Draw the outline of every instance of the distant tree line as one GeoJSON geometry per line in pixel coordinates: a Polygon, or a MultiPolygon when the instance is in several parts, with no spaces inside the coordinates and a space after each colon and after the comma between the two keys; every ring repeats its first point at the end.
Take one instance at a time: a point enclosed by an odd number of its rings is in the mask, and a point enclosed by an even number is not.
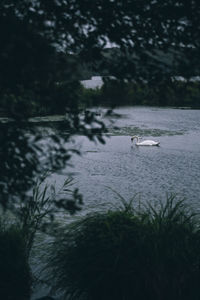
{"type": "Polygon", "coordinates": [[[200,85],[199,81],[186,83],[186,82],[175,80],[160,82],[155,85],[150,85],[143,83],[127,82],[115,81],[117,80],[110,81],[110,80],[101,87],[93,89],[87,88],[82,87],[80,100],[83,107],[102,106],[109,107],[109,106],[113,107],[127,105],[140,105],[159,106],[164,107],[168,106],[179,107],[200,108],[200,85]]]}
{"type": "MultiPolygon", "coordinates": [[[[57,114],[64,115],[66,111],[65,95],[69,92],[69,88],[74,89],[72,93],[74,97],[76,94],[76,111],[80,112],[89,108],[97,106],[108,107],[113,107],[128,105],[136,105],[159,106],[163,107],[170,106],[177,107],[200,108],[200,84],[198,81],[188,82],[177,80],[164,81],[154,85],[150,85],[143,83],[127,82],[116,80],[107,80],[101,87],[95,88],[85,88],[79,81],[75,82],[69,86],[58,82],[58,91],[54,99],[57,99],[57,102],[53,102],[35,101],[26,102],[26,108],[28,111],[30,117],[39,116],[53,115],[57,114]]],[[[15,109],[16,102],[13,97],[13,102],[7,101],[7,98],[5,97],[1,107],[0,115],[4,117],[12,117],[9,108],[15,109]]]]}

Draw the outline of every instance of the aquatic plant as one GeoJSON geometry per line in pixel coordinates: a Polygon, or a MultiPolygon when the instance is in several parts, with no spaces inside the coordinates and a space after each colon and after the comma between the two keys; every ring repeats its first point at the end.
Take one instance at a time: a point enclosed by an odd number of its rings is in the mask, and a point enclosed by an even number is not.
{"type": "Polygon", "coordinates": [[[48,278],[55,289],[62,291],[67,299],[108,300],[113,299],[122,300],[130,300],[134,299],[141,300],[151,299],[156,300],[177,300],[200,299],[200,293],[199,281],[200,275],[200,235],[198,219],[192,212],[188,210],[183,201],[178,201],[174,196],[170,196],[165,203],[155,206],[150,204],[139,208],[127,205],[123,208],[111,211],[89,214],[65,227],[50,245],[48,260],[45,270],[45,274],[50,274],[48,278]]]}

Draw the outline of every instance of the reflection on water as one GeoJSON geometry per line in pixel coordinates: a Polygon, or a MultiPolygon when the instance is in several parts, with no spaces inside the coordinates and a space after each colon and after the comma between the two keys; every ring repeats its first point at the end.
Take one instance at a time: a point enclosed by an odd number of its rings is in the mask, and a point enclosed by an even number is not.
{"type": "MultiPolygon", "coordinates": [[[[200,188],[200,122],[200,110],[185,110],[171,109],[147,108],[128,108],[118,109],[117,112],[121,114],[121,118],[115,120],[115,126],[119,126],[118,133],[111,125],[110,130],[110,137],[106,139],[106,145],[95,144],[90,142],[84,137],[77,137],[76,142],[83,152],[82,157],[74,157],[73,160],[76,184],[84,195],[85,207],[95,207],[100,204],[109,202],[118,203],[117,197],[108,187],[110,187],[118,192],[127,199],[129,199],[136,194],[140,195],[141,201],[163,199],[166,197],[166,193],[177,193],[180,197],[184,197],[194,204],[199,204],[200,188]],[[160,141],[160,147],[138,147],[131,143],[129,135],[142,133],[143,138],[153,139],[160,141]]],[[[53,175],[53,179],[58,182],[64,180],[64,176],[53,175]]]]}

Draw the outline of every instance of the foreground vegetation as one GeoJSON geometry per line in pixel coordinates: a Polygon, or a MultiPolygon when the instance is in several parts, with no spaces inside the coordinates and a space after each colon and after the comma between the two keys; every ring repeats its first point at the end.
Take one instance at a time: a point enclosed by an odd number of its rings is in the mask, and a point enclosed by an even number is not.
{"type": "Polygon", "coordinates": [[[32,282],[32,276],[30,267],[28,263],[28,259],[26,249],[26,242],[23,235],[23,232],[17,224],[10,224],[6,222],[0,217],[0,299],[9,300],[26,300],[30,299],[31,294],[32,282]]]}
{"type": "Polygon", "coordinates": [[[80,217],[75,221],[67,225],[58,225],[47,232],[53,238],[47,240],[40,249],[42,254],[38,253],[31,253],[29,245],[30,235],[25,234],[28,229],[33,232],[31,223],[25,228],[19,223],[15,224],[7,222],[1,220],[0,227],[0,299],[9,300],[26,300],[30,299],[32,287],[37,274],[31,274],[29,263],[30,254],[36,255],[37,259],[33,259],[32,263],[38,264],[38,257],[42,266],[42,272],[36,280],[43,280],[52,287],[52,291],[60,293],[65,299],[88,300],[130,300],[134,299],[139,300],[161,300],[195,300],[200,299],[200,288],[199,284],[200,274],[200,224],[198,215],[193,214],[183,201],[179,201],[171,195],[165,202],[155,206],[148,204],[142,207],[123,201],[122,207],[102,212],[97,212],[80,217]]]}
{"type": "Polygon", "coordinates": [[[118,300],[144,300],[148,299],[157,300],[179,300],[200,299],[200,293],[199,281],[200,275],[200,239],[199,222],[193,214],[187,210],[182,201],[175,201],[174,197],[170,197],[165,203],[156,208],[149,204],[146,208],[135,209],[131,206],[125,206],[125,208],[107,212],[90,214],[62,229],[60,233],[49,246],[49,254],[45,274],[49,274],[49,281],[56,290],[64,292],[66,299],[103,300],[113,299],[118,300]]]}

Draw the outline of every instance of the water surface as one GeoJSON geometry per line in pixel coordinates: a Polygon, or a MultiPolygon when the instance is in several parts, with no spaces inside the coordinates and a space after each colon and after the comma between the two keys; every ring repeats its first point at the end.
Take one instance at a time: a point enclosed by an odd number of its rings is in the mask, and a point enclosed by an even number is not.
{"type": "MultiPolygon", "coordinates": [[[[90,142],[83,136],[75,137],[76,147],[82,150],[82,157],[73,157],[72,161],[74,166],[72,170],[75,174],[75,179],[76,185],[84,197],[85,207],[86,211],[103,203],[115,203],[119,202],[114,192],[107,187],[109,187],[116,191],[128,200],[136,194],[140,197],[141,201],[151,200],[152,201],[166,198],[166,194],[175,193],[181,198],[186,198],[188,202],[194,205],[199,205],[200,188],[200,181],[199,177],[200,173],[200,110],[186,110],[167,108],[133,107],[127,107],[114,110],[121,117],[115,118],[113,123],[102,115],[100,118],[106,122],[109,128],[108,136],[105,145],[97,144],[90,142]],[[131,143],[130,136],[139,135],[146,139],[160,140],[160,147],[139,147],[131,143]]],[[[63,181],[65,176],[54,175],[52,180],[56,180],[59,184],[63,181]]],[[[66,168],[65,173],[69,172],[66,168]]]]}

